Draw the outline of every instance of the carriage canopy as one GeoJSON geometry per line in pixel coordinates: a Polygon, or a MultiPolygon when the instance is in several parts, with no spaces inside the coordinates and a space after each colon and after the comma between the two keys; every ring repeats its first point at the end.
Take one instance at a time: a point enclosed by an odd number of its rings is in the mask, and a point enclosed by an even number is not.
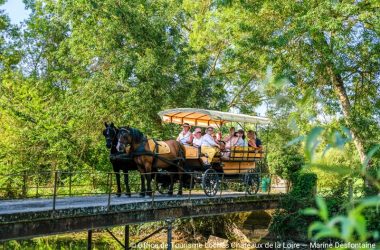
{"type": "Polygon", "coordinates": [[[188,123],[193,126],[207,127],[208,126],[219,127],[228,122],[239,122],[246,123],[261,124],[265,125],[270,123],[269,118],[263,117],[240,114],[210,110],[191,108],[176,108],[162,111],[158,113],[161,118],[163,122],[174,123],[179,124],[188,123]]]}

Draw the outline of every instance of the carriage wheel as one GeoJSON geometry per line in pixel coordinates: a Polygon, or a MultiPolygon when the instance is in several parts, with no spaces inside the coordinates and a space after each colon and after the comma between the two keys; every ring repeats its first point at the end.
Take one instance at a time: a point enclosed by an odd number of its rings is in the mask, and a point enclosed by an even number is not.
{"type": "Polygon", "coordinates": [[[219,177],[217,173],[214,169],[209,169],[203,174],[202,181],[202,186],[206,195],[209,196],[215,196],[218,191],[220,182],[219,179],[219,177]]]}
{"type": "Polygon", "coordinates": [[[250,168],[246,174],[245,174],[244,178],[245,190],[248,194],[252,195],[257,193],[260,187],[260,180],[261,180],[260,176],[260,172],[258,169],[254,168],[251,169],[250,168]]]}

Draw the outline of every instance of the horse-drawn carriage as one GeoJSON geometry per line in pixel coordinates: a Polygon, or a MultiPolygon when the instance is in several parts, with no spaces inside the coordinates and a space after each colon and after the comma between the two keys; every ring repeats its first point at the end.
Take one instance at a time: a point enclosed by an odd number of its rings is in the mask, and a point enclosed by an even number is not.
{"type": "MultiPolygon", "coordinates": [[[[176,140],[170,140],[165,142],[148,139],[138,129],[126,127],[118,129],[106,124],[106,130],[102,133],[105,135],[108,146],[115,150],[124,151],[125,146],[129,145],[127,153],[123,156],[127,165],[130,164],[134,169],[138,169],[141,174],[141,195],[152,195],[151,182],[153,178],[159,192],[165,192],[167,188],[169,194],[173,194],[173,186],[175,181],[179,180],[179,194],[182,194],[182,186],[192,188],[195,184],[200,183],[206,195],[213,196],[219,191],[221,179],[243,183],[247,194],[254,194],[258,192],[260,185],[260,174],[265,164],[265,151],[263,147],[233,146],[226,151],[222,150],[216,153],[211,162],[204,161],[205,156],[198,147],[180,145],[176,140]],[[147,193],[145,189],[145,179],[147,183],[147,193]]],[[[268,118],[201,109],[180,108],[158,112],[163,122],[179,124],[187,123],[196,127],[214,127],[223,130],[228,123],[237,124],[243,128],[247,124],[255,126],[256,130],[259,125],[266,125],[270,123],[268,118]]],[[[118,194],[120,194],[120,176],[116,175],[118,179],[118,194]]],[[[128,177],[125,182],[128,190],[128,177]]]]}
{"type": "MultiPolygon", "coordinates": [[[[185,161],[184,165],[185,173],[184,180],[185,186],[192,186],[196,183],[201,183],[203,189],[206,195],[213,196],[218,192],[222,178],[225,180],[244,182],[245,190],[248,194],[254,194],[258,192],[260,185],[261,170],[265,169],[265,153],[263,147],[238,146],[234,146],[226,150],[221,149],[213,158],[209,164],[205,164],[200,148],[191,146],[184,146],[185,152],[185,161]],[[192,173],[192,176],[186,176],[186,173],[192,173]],[[222,157],[227,154],[229,157],[222,157]],[[194,175],[193,173],[200,173],[194,175]]],[[[269,124],[269,119],[262,117],[200,109],[186,108],[181,108],[177,109],[172,109],[158,112],[163,122],[180,124],[187,123],[196,127],[216,127],[222,130],[222,127],[229,123],[236,123],[243,127],[247,123],[255,125],[256,130],[258,125],[265,125],[269,124]]],[[[161,175],[156,183],[160,189],[168,183],[161,175]]],[[[163,176],[166,172],[161,171],[163,176]]]]}

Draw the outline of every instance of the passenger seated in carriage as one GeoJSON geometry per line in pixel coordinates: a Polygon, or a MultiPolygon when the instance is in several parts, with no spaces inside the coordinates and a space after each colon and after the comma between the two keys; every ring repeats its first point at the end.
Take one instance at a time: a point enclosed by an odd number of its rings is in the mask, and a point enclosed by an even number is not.
{"type": "Polygon", "coordinates": [[[237,142],[239,138],[238,139],[237,132],[235,132],[235,128],[231,126],[229,135],[224,138],[223,140],[225,143],[225,148],[228,152],[229,151],[231,147],[235,146],[235,145],[237,142]]]}
{"type": "Polygon", "coordinates": [[[220,147],[218,143],[216,142],[212,136],[214,129],[214,128],[210,126],[206,129],[206,133],[203,137],[201,148],[201,153],[207,155],[207,162],[205,163],[210,163],[220,147]]]}
{"type": "Polygon", "coordinates": [[[202,132],[201,128],[195,128],[194,132],[193,133],[193,138],[192,145],[195,147],[199,148],[203,145],[202,144],[203,139],[202,132]]]}
{"type": "Polygon", "coordinates": [[[262,143],[260,139],[256,137],[258,136],[257,135],[256,131],[249,130],[247,135],[248,139],[248,146],[253,147],[259,148],[261,151],[262,147],[262,143]]]}
{"type": "Polygon", "coordinates": [[[176,140],[182,144],[186,146],[188,146],[192,145],[193,137],[193,136],[190,130],[190,125],[187,123],[185,123],[182,125],[183,129],[178,136],[176,140]]]}
{"type": "Polygon", "coordinates": [[[237,141],[235,145],[236,146],[246,146],[245,139],[245,134],[243,129],[239,129],[237,133],[238,140],[237,141]]]}

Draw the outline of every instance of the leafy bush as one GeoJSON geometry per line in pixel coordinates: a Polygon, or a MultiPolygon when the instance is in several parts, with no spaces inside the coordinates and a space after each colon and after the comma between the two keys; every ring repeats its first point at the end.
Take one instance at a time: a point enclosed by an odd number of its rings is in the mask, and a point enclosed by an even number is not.
{"type": "Polygon", "coordinates": [[[281,240],[305,240],[307,237],[306,233],[308,225],[312,222],[312,218],[305,216],[300,212],[305,208],[314,205],[314,196],[317,179],[316,175],[312,173],[305,173],[297,172],[292,175],[293,188],[281,201],[279,206],[274,215],[269,229],[270,233],[277,236],[281,240]],[[291,236],[288,232],[292,232],[291,236]]]}
{"type": "Polygon", "coordinates": [[[301,169],[302,165],[304,164],[304,160],[303,156],[299,153],[297,148],[293,146],[289,147],[281,147],[271,151],[268,155],[268,162],[271,172],[279,176],[284,179],[291,180],[292,174],[296,172],[301,169]]]}

